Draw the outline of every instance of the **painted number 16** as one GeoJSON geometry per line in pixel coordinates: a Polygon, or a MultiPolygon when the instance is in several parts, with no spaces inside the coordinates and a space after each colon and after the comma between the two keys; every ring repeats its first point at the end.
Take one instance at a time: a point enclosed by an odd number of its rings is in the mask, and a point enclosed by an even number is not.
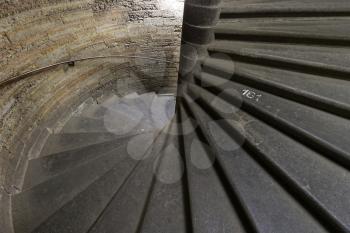
{"type": "Polygon", "coordinates": [[[261,94],[257,94],[256,92],[246,89],[244,89],[243,91],[242,89],[243,96],[244,96],[250,99],[253,99],[258,102],[262,96],[261,94]]]}

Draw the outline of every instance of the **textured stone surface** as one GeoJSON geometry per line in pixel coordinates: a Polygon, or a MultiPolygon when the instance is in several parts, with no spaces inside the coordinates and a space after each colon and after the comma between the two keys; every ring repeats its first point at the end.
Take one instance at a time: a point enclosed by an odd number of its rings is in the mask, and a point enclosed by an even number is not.
{"type": "Polygon", "coordinates": [[[165,0],[70,0],[16,0],[12,1],[0,0],[0,82],[25,72],[57,62],[91,56],[116,55],[144,56],[167,60],[171,63],[156,62],[152,60],[130,58],[94,60],[76,63],[75,67],[61,66],[0,89],[0,151],[2,164],[0,168],[0,183],[7,187],[19,183],[21,171],[25,167],[27,155],[31,150],[31,145],[42,138],[38,130],[32,131],[39,126],[49,132],[55,132],[54,123],[64,122],[70,115],[73,109],[92,95],[96,97],[107,91],[122,95],[133,91],[144,92],[148,91],[173,92],[176,86],[182,16],[182,0],[173,1],[174,5],[165,0]]]}

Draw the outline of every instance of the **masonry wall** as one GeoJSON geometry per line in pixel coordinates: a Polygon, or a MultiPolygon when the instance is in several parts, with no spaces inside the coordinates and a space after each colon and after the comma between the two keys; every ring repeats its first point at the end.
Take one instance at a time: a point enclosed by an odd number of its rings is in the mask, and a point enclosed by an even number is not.
{"type": "Polygon", "coordinates": [[[73,67],[61,66],[7,86],[0,89],[0,191],[7,193],[15,193],[21,181],[21,173],[29,156],[35,152],[34,144],[45,139],[46,134],[54,132],[55,124],[66,117],[80,104],[92,96],[96,97],[107,92],[114,92],[121,95],[134,91],[143,92],[151,91],[162,92],[175,92],[177,79],[182,15],[182,4],[181,0],[48,0],[0,0],[0,82],[27,71],[61,61],[92,56],[115,55],[145,56],[170,61],[169,63],[157,62],[152,60],[124,58],[116,59],[103,59],[80,62],[73,67]]]}

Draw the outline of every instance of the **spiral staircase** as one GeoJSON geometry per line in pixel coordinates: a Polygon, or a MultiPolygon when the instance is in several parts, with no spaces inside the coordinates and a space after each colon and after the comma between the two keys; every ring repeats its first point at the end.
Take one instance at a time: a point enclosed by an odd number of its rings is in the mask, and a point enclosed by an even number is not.
{"type": "MultiPolygon", "coordinates": [[[[47,140],[39,157],[29,161],[23,186],[22,191],[13,197],[12,202],[13,221],[16,232],[133,232],[139,227],[145,228],[150,227],[145,218],[145,224],[141,224],[143,212],[152,210],[147,207],[149,198],[156,198],[150,193],[164,192],[172,195],[167,185],[156,185],[154,174],[158,174],[159,178],[169,182],[176,182],[182,179],[178,170],[182,167],[172,164],[180,159],[175,138],[164,137],[171,126],[175,108],[175,101],[174,96],[158,95],[151,93],[140,95],[133,93],[121,98],[115,95],[106,97],[101,103],[84,103],[79,110],[66,124],[59,133],[51,135],[47,140]],[[162,170],[157,169],[170,169],[173,174],[162,174],[162,170]]],[[[173,204],[175,208],[180,199],[176,197],[173,204]]],[[[154,201],[165,201],[166,196],[154,201]]],[[[178,185],[173,190],[177,190],[182,186],[178,185]]]]}
{"type": "Polygon", "coordinates": [[[350,40],[350,3],[346,0],[329,1],[299,0],[288,1],[256,0],[187,0],[185,6],[183,33],[183,44],[177,96],[153,93],[134,93],[124,96],[107,94],[94,101],[88,100],[78,107],[74,114],[59,131],[49,136],[37,157],[29,160],[21,190],[11,196],[12,225],[15,233],[125,233],[136,232],[159,233],[244,233],[295,233],[350,232],[350,72],[349,68],[350,40]]]}

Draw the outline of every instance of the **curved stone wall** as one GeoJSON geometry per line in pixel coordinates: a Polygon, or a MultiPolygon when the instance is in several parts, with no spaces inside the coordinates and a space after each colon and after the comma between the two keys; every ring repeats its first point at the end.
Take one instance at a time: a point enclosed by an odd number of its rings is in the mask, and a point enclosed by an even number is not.
{"type": "Polygon", "coordinates": [[[39,0],[14,1],[0,0],[0,82],[30,70],[61,61],[93,56],[115,55],[145,56],[170,61],[166,63],[152,60],[124,58],[116,59],[102,59],[80,62],[73,67],[63,65],[49,71],[44,72],[0,89],[0,154],[0,182],[2,193],[14,193],[21,184],[21,175],[27,159],[35,150],[32,146],[38,141],[45,139],[45,133],[51,133],[55,127],[54,123],[67,117],[80,104],[91,96],[98,96],[105,92],[112,91],[118,94],[124,94],[134,91],[144,92],[148,91],[167,92],[175,92],[177,79],[182,15],[182,0],[121,0],[39,0]]]}

